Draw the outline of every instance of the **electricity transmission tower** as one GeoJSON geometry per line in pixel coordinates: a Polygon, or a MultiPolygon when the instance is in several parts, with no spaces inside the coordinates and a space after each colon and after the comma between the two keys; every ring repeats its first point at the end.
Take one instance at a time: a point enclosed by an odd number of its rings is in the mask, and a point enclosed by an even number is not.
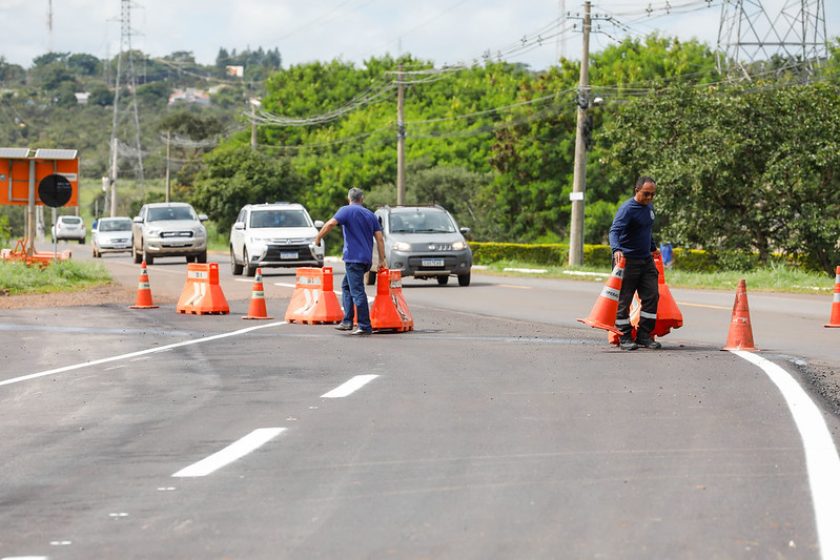
{"type": "Polygon", "coordinates": [[[144,180],[143,160],[140,136],[140,126],[136,93],[137,80],[133,61],[131,16],[132,0],[121,0],[121,13],[120,20],[121,28],[120,51],[117,60],[117,66],[115,82],[115,94],[113,104],[113,115],[110,148],[110,160],[111,164],[110,181],[110,216],[117,216],[117,207],[116,186],[121,145],[120,138],[129,135],[132,123],[134,146],[129,148],[124,142],[122,149],[126,154],[136,158],[136,176],[142,187],[144,180]],[[127,104],[121,99],[123,82],[127,89],[129,100],[127,104]],[[130,119],[130,124],[126,125],[126,119],[130,119]]]}
{"type": "Polygon", "coordinates": [[[717,60],[718,70],[736,72],[749,79],[751,67],[757,62],[771,61],[774,56],[781,57],[782,68],[802,65],[805,73],[810,74],[827,55],[827,38],[824,0],[786,0],[780,12],[772,18],[760,0],[723,0],[717,44],[717,60]]]}

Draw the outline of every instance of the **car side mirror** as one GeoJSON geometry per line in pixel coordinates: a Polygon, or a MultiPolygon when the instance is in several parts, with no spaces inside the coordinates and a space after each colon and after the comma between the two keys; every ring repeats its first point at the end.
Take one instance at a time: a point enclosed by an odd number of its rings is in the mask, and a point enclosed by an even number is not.
{"type": "Polygon", "coordinates": [[[459,231],[463,235],[469,234],[468,233],[472,230],[468,227],[461,227],[459,231]]]}
{"type": "Polygon", "coordinates": [[[320,220],[315,220],[314,222],[314,226],[319,229],[324,227],[325,223],[324,221],[320,220]]]}
{"type": "Polygon", "coordinates": [[[208,216],[205,214],[199,214],[198,217],[199,221],[203,222],[208,220],[208,216]]]}
{"type": "Polygon", "coordinates": [[[142,224],[143,222],[143,218],[139,216],[137,216],[133,218],[133,222],[138,224],[142,224]]]}
{"type": "Polygon", "coordinates": [[[235,222],[233,226],[234,230],[244,230],[245,228],[245,223],[243,222],[235,222]]]}

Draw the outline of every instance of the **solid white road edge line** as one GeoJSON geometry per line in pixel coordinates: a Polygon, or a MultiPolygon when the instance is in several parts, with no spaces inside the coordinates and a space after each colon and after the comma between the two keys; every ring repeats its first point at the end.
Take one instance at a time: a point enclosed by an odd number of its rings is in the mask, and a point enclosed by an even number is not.
{"type": "Polygon", "coordinates": [[[802,440],[805,453],[806,464],[815,516],[821,557],[825,559],[840,559],[840,533],[837,529],[837,521],[840,517],[840,459],[832,438],[820,410],[798,383],[787,371],[766,359],[749,352],[741,351],[731,352],[761,368],[780,391],[791,413],[802,440]]]}
{"type": "Polygon", "coordinates": [[[247,333],[255,330],[278,326],[286,324],[285,321],[276,322],[259,325],[221,334],[180,342],[158,347],[81,363],[30,374],[18,377],[0,381],[0,386],[9,385],[50,375],[62,373],[96,365],[133,358],[185,346],[202,343],[247,333]]]}
{"type": "Polygon", "coordinates": [[[254,451],[286,430],[283,426],[274,428],[260,428],[255,430],[221,450],[173,474],[172,477],[199,477],[208,475],[254,451]]]}
{"type": "Polygon", "coordinates": [[[359,375],[352,378],[343,384],[321,396],[321,398],[343,398],[353,393],[371,381],[378,377],[378,375],[374,375],[359,375]]]}

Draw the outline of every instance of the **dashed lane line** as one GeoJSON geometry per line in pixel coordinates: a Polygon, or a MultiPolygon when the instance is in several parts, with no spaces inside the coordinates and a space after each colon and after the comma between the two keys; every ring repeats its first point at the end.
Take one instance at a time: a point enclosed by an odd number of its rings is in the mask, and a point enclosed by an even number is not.
{"type": "Polygon", "coordinates": [[[256,450],[286,430],[284,427],[274,427],[272,428],[260,428],[255,430],[219,451],[173,474],[172,477],[202,477],[208,475],[256,450]]]}
{"type": "Polygon", "coordinates": [[[800,434],[804,448],[806,464],[815,516],[821,559],[840,559],[840,533],[837,529],[837,521],[840,517],[840,458],[822,414],[819,409],[793,377],[781,367],[770,361],[753,353],[742,351],[731,351],[736,355],[761,368],[780,391],[793,417],[794,422],[800,434]]]}
{"type": "Polygon", "coordinates": [[[176,348],[198,344],[244,334],[257,330],[284,325],[286,321],[280,321],[259,325],[225,333],[189,340],[153,348],[99,359],[21,376],[0,381],[0,386],[10,385],[42,377],[63,373],[97,365],[130,359],[170,350],[176,348]]]}
{"type": "Polygon", "coordinates": [[[358,390],[379,376],[371,374],[369,375],[358,375],[336,388],[322,395],[321,398],[341,398],[346,397],[358,390]]]}

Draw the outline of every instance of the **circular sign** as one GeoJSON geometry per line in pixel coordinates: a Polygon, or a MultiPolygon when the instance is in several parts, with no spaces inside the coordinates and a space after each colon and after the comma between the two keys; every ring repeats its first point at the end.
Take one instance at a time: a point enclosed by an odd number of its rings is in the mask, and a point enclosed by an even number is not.
{"type": "Polygon", "coordinates": [[[57,174],[53,174],[45,177],[39,182],[38,193],[41,200],[44,204],[50,207],[60,207],[65,205],[70,199],[72,195],[72,186],[69,180],[65,176],[57,174]]]}

